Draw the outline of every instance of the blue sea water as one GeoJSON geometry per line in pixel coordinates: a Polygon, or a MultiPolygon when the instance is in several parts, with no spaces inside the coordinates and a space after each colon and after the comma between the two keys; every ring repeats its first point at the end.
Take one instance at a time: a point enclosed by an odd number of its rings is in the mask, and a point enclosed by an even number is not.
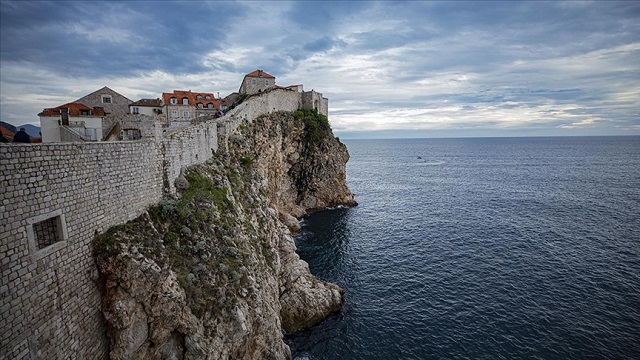
{"type": "Polygon", "coordinates": [[[296,239],[298,251],[317,277],[340,284],[346,291],[344,308],[323,322],[286,338],[296,359],[640,359],[640,137],[551,137],[547,138],[494,138],[345,141],[352,157],[347,166],[348,183],[360,206],[319,212],[305,219],[302,233],[296,239]]]}

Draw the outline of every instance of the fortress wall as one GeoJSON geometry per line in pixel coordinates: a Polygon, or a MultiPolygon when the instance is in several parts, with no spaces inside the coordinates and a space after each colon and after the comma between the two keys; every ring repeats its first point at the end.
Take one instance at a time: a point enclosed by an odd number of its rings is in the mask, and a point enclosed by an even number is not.
{"type": "Polygon", "coordinates": [[[278,89],[252,97],[221,119],[166,131],[159,137],[159,129],[146,129],[143,140],[118,142],[86,142],[0,145],[0,359],[30,359],[53,358],[102,359],[108,358],[108,342],[100,310],[101,296],[96,282],[97,270],[91,251],[91,242],[96,234],[133,219],[161,200],[164,194],[175,194],[175,180],[186,166],[207,161],[220,146],[226,149],[228,137],[245,118],[251,121],[260,115],[275,111],[294,111],[301,107],[301,93],[278,89]],[[53,239],[51,243],[39,239],[53,239]]]}
{"type": "Polygon", "coordinates": [[[217,123],[214,121],[197,124],[173,130],[167,130],[164,135],[163,143],[164,179],[164,186],[166,191],[171,194],[176,194],[175,181],[185,167],[196,164],[202,163],[211,158],[218,148],[217,123]]]}
{"type": "Polygon", "coordinates": [[[0,310],[0,358],[15,359],[58,358],[107,359],[108,343],[100,311],[101,296],[95,282],[97,272],[91,252],[91,241],[96,233],[137,217],[148,206],[156,203],[162,198],[162,171],[158,144],[148,141],[138,142],[18,144],[0,146],[0,310]],[[39,248],[37,238],[55,237],[58,242],[39,248]],[[46,236],[38,235],[40,229],[46,236]]]}
{"type": "Polygon", "coordinates": [[[302,93],[281,89],[274,89],[263,93],[252,96],[232,110],[219,120],[220,125],[218,129],[221,144],[226,144],[230,135],[244,119],[251,121],[261,115],[277,111],[294,111],[302,107],[302,93]]]}

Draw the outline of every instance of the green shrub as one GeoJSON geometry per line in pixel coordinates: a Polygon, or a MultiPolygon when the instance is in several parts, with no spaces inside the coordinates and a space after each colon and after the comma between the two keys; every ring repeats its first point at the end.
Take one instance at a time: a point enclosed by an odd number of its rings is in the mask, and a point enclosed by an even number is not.
{"type": "Polygon", "coordinates": [[[316,110],[306,109],[299,109],[294,112],[294,117],[297,119],[302,119],[304,123],[306,136],[311,142],[315,143],[319,142],[325,138],[332,132],[327,117],[316,110]]]}

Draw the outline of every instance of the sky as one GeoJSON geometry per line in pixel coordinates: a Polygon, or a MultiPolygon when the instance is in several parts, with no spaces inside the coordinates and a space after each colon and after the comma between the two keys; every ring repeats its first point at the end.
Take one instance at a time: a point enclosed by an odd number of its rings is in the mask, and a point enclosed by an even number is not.
{"type": "Polygon", "coordinates": [[[439,1],[376,2],[372,1],[18,1],[0,0],[0,120],[16,125],[31,123],[39,126],[38,113],[45,108],[60,106],[107,86],[134,101],[144,98],[159,98],[164,91],[187,90],[225,95],[238,90],[244,75],[259,68],[275,76],[277,85],[304,84],[305,90],[315,89],[329,99],[329,119],[335,134],[343,138],[617,135],[640,135],[640,1],[520,1],[489,2],[439,1]]]}

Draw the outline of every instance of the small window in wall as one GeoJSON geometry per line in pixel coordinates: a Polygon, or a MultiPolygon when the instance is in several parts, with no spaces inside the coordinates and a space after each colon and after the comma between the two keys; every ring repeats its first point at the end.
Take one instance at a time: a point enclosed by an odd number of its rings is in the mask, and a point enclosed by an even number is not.
{"type": "Polygon", "coordinates": [[[198,103],[197,106],[198,108],[202,109],[203,108],[203,104],[202,103],[198,103]]]}
{"type": "Polygon", "coordinates": [[[265,86],[269,86],[269,80],[265,80],[264,82],[265,86]]]}
{"type": "Polygon", "coordinates": [[[171,113],[171,117],[173,118],[177,118],[178,116],[178,111],[176,110],[172,110],[171,113]]]}
{"type": "Polygon", "coordinates": [[[206,97],[206,100],[210,100],[211,98],[208,94],[206,97]]]}
{"type": "Polygon", "coordinates": [[[38,259],[43,257],[66,246],[67,236],[68,238],[64,214],[62,214],[62,210],[58,210],[53,212],[47,213],[42,215],[27,219],[27,234],[30,248],[32,255],[38,259]]]}
{"type": "Polygon", "coordinates": [[[170,103],[173,104],[177,104],[177,98],[173,97],[171,98],[170,99],[170,103]]]}
{"type": "Polygon", "coordinates": [[[37,250],[42,249],[46,247],[62,240],[61,236],[58,229],[59,217],[53,217],[33,224],[33,228],[36,244],[37,250]]]}
{"type": "Polygon", "coordinates": [[[139,114],[139,108],[137,107],[132,107],[132,114],[139,114]]]}
{"type": "Polygon", "coordinates": [[[184,97],[183,99],[182,97],[182,104],[187,105],[188,105],[188,98],[184,97]]]}
{"type": "Polygon", "coordinates": [[[213,104],[212,103],[208,103],[207,106],[210,110],[211,109],[213,108],[213,104]]]}
{"type": "Polygon", "coordinates": [[[257,80],[256,79],[252,79],[251,82],[252,85],[256,85],[257,84],[257,80]]]}
{"type": "Polygon", "coordinates": [[[189,118],[189,111],[184,111],[183,113],[183,117],[185,118],[189,118]]]}
{"type": "Polygon", "coordinates": [[[124,132],[124,138],[128,140],[136,140],[141,139],[141,131],[138,129],[125,129],[124,132]]]}
{"type": "Polygon", "coordinates": [[[197,95],[196,98],[197,100],[201,100],[202,98],[202,96],[201,95],[197,95]]]}
{"type": "Polygon", "coordinates": [[[112,99],[110,95],[103,95],[102,98],[102,103],[111,103],[112,101],[112,99]]]}

